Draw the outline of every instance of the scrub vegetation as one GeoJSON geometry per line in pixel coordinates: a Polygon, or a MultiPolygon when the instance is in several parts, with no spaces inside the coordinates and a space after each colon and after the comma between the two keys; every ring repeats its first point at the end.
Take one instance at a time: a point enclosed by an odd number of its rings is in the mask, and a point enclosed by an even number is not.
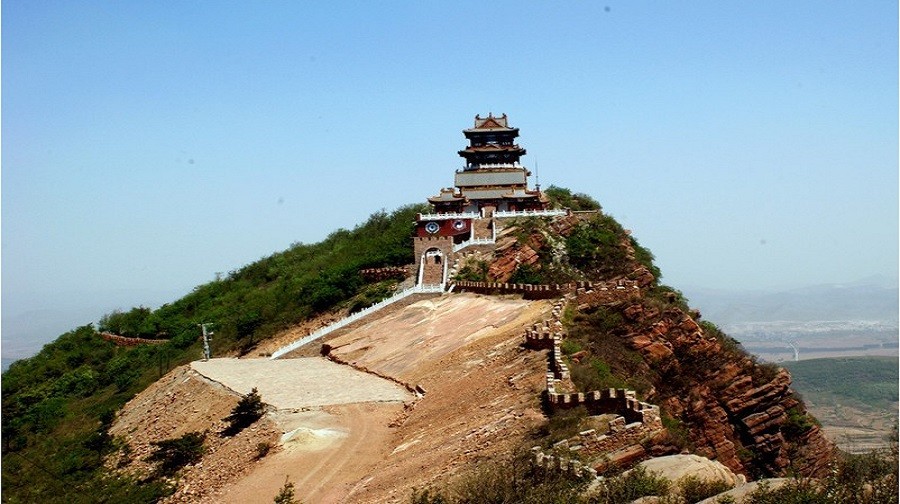
{"type": "MultiPolygon", "coordinates": [[[[729,490],[729,486],[723,482],[706,481],[690,476],[671,482],[639,467],[626,472],[609,476],[590,485],[587,481],[544,470],[532,464],[527,454],[523,453],[505,462],[480,465],[458,477],[444,488],[415,489],[409,499],[410,504],[494,504],[513,503],[606,504],[627,504],[643,497],[656,496],[659,504],[686,504],[695,503],[729,490]]],[[[897,452],[896,448],[888,452],[844,456],[836,461],[829,476],[816,480],[796,478],[776,490],[764,483],[743,502],[747,504],[883,504],[896,503],[898,498],[897,452]]],[[[724,496],[717,500],[722,503],[736,502],[732,497],[724,496]]]]}
{"type": "MultiPolygon", "coordinates": [[[[112,474],[103,467],[104,456],[126,447],[107,433],[115,413],[124,403],[173,368],[201,357],[198,323],[214,323],[213,355],[249,352],[258,341],[311,316],[331,310],[362,308],[392,294],[394,282],[365,283],[358,270],[365,268],[406,265],[413,262],[410,233],[416,213],[426,210],[424,205],[410,205],[389,213],[381,210],[352,230],[340,229],[317,244],[297,244],[198,287],[183,298],[154,310],[141,306],[104,315],[95,329],[91,324],[68,332],[43,348],[36,356],[13,363],[2,376],[2,475],[3,503],[57,502],[153,502],[173,491],[165,478],[136,481],[112,474]],[[163,344],[120,348],[100,338],[97,331],[108,331],[122,336],[166,340],[163,344]]],[[[183,453],[196,454],[203,446],[193,438],[160,446],[160,476],[170,472],[183,453]]],[[[258,412],[252,403],[247,405],[250,416],[237,411],[236,428],[258,412]]]]}

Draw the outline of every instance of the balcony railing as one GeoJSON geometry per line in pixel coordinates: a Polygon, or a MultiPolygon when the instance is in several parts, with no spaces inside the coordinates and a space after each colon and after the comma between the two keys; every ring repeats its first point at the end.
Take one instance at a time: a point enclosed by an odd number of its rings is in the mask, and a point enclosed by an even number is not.
{"type": "Polygon", "coordinates": [[[445,213],[423,214],[418,214],[417,219],[421,221],[424,220],[446,220],[469,219],[476,219],[481,217],[480,213],[474,212],[465,212],[463,213],[445,213]]]}
{"type": "Polygon", "coordinates": [[[556,216],[567,215],[568,211],[563,209],[558,209],[556,210],[533,210],[511,211],[494,211],[493,216],[495,218],[504,218],[527,217],[533,217],[556,216]]]}

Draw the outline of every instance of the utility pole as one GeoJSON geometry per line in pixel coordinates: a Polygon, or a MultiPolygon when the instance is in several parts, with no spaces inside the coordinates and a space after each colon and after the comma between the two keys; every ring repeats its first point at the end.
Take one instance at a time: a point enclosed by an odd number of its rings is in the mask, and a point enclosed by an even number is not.
{"type": "Polygon", "coordinates": [[[212,323],[202,323],[197,325],[202,328],[202,333],[204,352],[204,361],[208,361],[211,357],[209,342],[211,339],[211,337],[214,333],[210,330],[208,330],[208,326],[212,326],[212,323]]]}

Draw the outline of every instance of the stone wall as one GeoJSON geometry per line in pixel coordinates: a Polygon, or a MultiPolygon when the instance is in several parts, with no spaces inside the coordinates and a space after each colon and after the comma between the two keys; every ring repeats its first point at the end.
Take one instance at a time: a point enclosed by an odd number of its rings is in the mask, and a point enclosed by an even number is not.
{"type": "Polygon", "coordinates": [[[365,280],[370,282],[375,281],[381,281],[391,279],[397,279],[401,280],[409,276],[410,272],[408,267],[404,266],[390,266],[392,267],[370,268],[362,269],[358,272],[365,280]]]}
{"type": "MultiPolygon", "coordinates": [[[[558,443],[555,447],[589,454],[606,453],[633,445],[663,429],[659,407],[637,399],[634,391],[623,389],[610,389],[568,393],[559,391],[561,382],[569,379],[569,371],[560,348],[564,336],[561,318],[566,302],[565,298],[558,300],[553,307],[550,320],[535,324],[524,331],[525,347],[536,349],[550,349],[546,377],[546,396],[551,408],[558,410],[584,406],[591,415],[608,414],[618,415],[609,423],[608,430],[600,434],[593,430],[584,431],[575,438],[558,443]]],[[[568,299],[577,300],[578,293],[587,294],[586,286],[577,286],[576,294],[569,294],[568,299]]],[[[536,453],[536,461],[540,464],[545,456],[539,449],[536,453]]],[[[620,292],[615,288],[610,292],[620,292]]],[[[546,460],[554,461],[552,457],[546,460]]]]}
{"type": "Polygon", "coordinates": [[[129,347],[147,344],[154,345],[163,344],[169,341],[166,339],[154,339],[134,338],[126,337],[105,332],[101,332],[100,337],[105,340],[113,343],[118,346],[122,346],[129,347]]]}
{"type": "Polygon", "coordinates": [[[521,294],[527,299],[550,299],[568,294],[575,294],[574,299],[578,306],[600,304],[637,298],[641,296],[641,291],[637,281],[626,279],[619,279],[606,282],[591,282],[583,281],[560,284],[524,284],[497,282],[455,281],[456,290],[462,292],[471,292],[485,294],[521,294]]]}
{"type": "Polygon", "coordinates": [[[522,294],[525,299],[551,299],[559,296],[563,293],[566,286],[560,285],[546,285],[516,284],[493,282],[455,281],[455,291],[462,292],[468,292],[497,295],[498,294],[522,294]]]}

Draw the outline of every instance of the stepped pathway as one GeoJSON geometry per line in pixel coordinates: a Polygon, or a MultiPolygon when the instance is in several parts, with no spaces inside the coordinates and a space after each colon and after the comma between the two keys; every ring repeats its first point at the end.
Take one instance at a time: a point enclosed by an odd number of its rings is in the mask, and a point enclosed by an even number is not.
{"type": "Polygon", "coordinates": [[[494,239],[492,228],[492,219],[476,219],[472,221],[472,237],[477,240],[482,239],[494,239]]]}

